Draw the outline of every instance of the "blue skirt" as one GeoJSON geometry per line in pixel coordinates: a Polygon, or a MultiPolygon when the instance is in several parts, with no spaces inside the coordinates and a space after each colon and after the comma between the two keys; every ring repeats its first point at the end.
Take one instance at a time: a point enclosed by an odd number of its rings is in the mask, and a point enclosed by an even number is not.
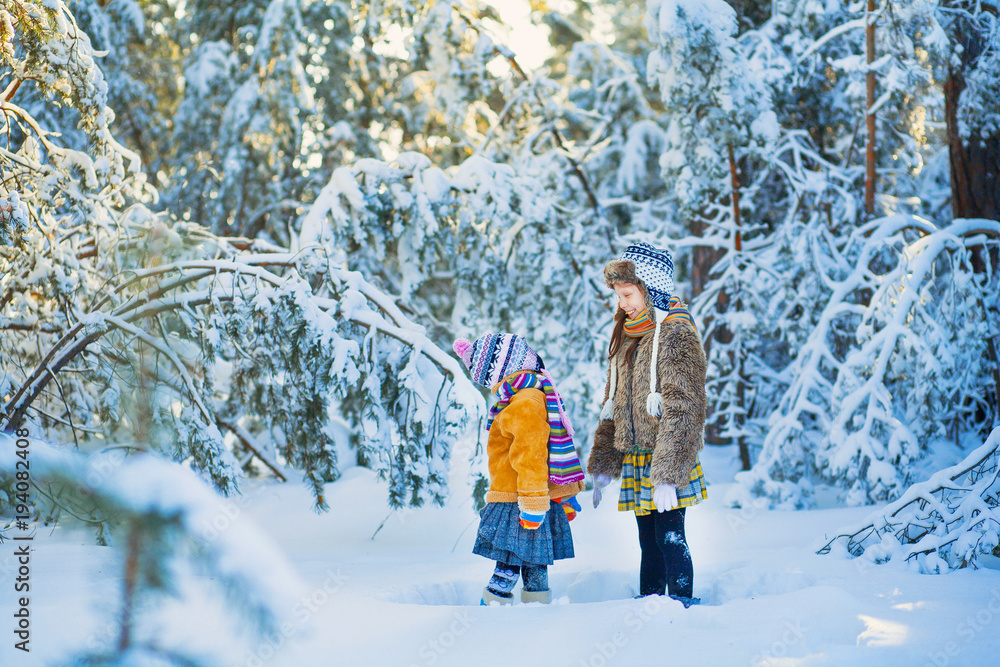
{"type": "Polygon", "coordinates": [[[569,521],[560,504],[551,502],[545,519],[538,529],[530,530],[520,527],[520,514],[517,502],[508,503],[487,503],[480,513],[481,520],[473,553],[492,560],[514,565],[550,565],[556,560],[575,557],[569,521]]]}

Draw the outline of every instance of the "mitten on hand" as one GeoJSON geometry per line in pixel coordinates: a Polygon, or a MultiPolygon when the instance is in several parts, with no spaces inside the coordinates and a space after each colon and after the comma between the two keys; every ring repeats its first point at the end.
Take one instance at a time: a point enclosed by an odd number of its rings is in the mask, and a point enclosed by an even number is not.
{"type": "Polygon", "coordinates": [[[560,502],[562,508],[565,512],[569,521],[573,520],[578,512],[582,511],[582,508],[577,500],[575,496],[573,496],[560,502]]]}
{"type": "Polygon", "coordinates": [[[662,512],[673,509],[678,506],[678,501],[677,497],[676,486],[672,484],[660,484],[655,487],[653,491],[653,502],[658,512],[662,512]]]}
{"type": "Polygon", "coordinates": [[[593,495],[593,507],[597,508],[602,499],[603,492],[603,488],[611,483],[611,479],[608,475],[598,474],[593,477],[594,482],[593,495]]]}
{"type": "Polygon", "coordinates": [[[539,513],[521,509],[519,514],[521,527],[530,530],[538,529],[541,524],[545,519],[546,511],[539,513]]]}

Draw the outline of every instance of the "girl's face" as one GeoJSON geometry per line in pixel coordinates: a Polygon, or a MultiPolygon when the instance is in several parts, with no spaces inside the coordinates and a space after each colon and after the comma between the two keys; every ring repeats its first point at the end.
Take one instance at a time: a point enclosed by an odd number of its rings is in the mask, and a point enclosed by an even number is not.
{"type": "Polygon", "coordinates": [[[621,309],[625,311],[629,319],[633,319],[646,308],[643,294],[641,289],[638,285],[626,283],[614,285],[614,290],[618,297],[618,304],[621,309]]]}

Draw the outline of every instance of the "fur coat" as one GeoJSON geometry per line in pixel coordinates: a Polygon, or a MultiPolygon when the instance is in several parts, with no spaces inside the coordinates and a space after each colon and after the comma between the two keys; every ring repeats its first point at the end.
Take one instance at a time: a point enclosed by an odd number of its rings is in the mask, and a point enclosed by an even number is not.
{"type": "Polygon", "coordinates": [[[659,417],[648,415],[646,401],[649,391],[653,336],[649,334],[640,339],[633,366],[629,367],[626,357],[632,341],[627,338],[612,361],[616,366],[618,375],[612,420],[602,420],[597,428],[587,467],[590,476],[601,474],[614,478],[620,478],[624,456],[634,448],[653,452],[650,481],[654,485],[673,483],[679,490],[685,488],[703,445],[707,401],[705,392],[706,360],[699,333],[689,323],[677,320],[662,323],[657,364],[658,388],[662,396],[662,411],[659,417]]]}

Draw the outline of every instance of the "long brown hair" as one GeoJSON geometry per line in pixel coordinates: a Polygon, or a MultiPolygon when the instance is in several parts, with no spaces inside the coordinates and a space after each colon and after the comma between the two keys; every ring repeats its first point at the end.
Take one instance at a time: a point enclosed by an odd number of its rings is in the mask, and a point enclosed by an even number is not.
{"type": "MultiPolygon", "coordinates": [[[[620,349],[626,338],[624,331],[624,324],[627,318],[627,314],[622,308],[618,307],[614,316],[614,325],[609,346],[609,359],[613,359],[620,349]]],[[[626,354],[626,359],[630,368],[634,362],[635,352],[641,339],[634,338],[626,354]]]]}
{"type": "MultiPolygon", "coordinates": [[[[609,359],[614,358],[624,342],[626,337],[624,333],[624,325],[627,318],[626,312],[618,305],[614,318],[614,326],[609,347],[609,359]]],[[[628,351],[626,358],[630,367],[633,365],[636,350],[641,339],[635,337],[628,351]]],[[[635,285],[643,296],[644,300],[648,302],[645,285],[641,283],[627,283],[635,285]]]]}

